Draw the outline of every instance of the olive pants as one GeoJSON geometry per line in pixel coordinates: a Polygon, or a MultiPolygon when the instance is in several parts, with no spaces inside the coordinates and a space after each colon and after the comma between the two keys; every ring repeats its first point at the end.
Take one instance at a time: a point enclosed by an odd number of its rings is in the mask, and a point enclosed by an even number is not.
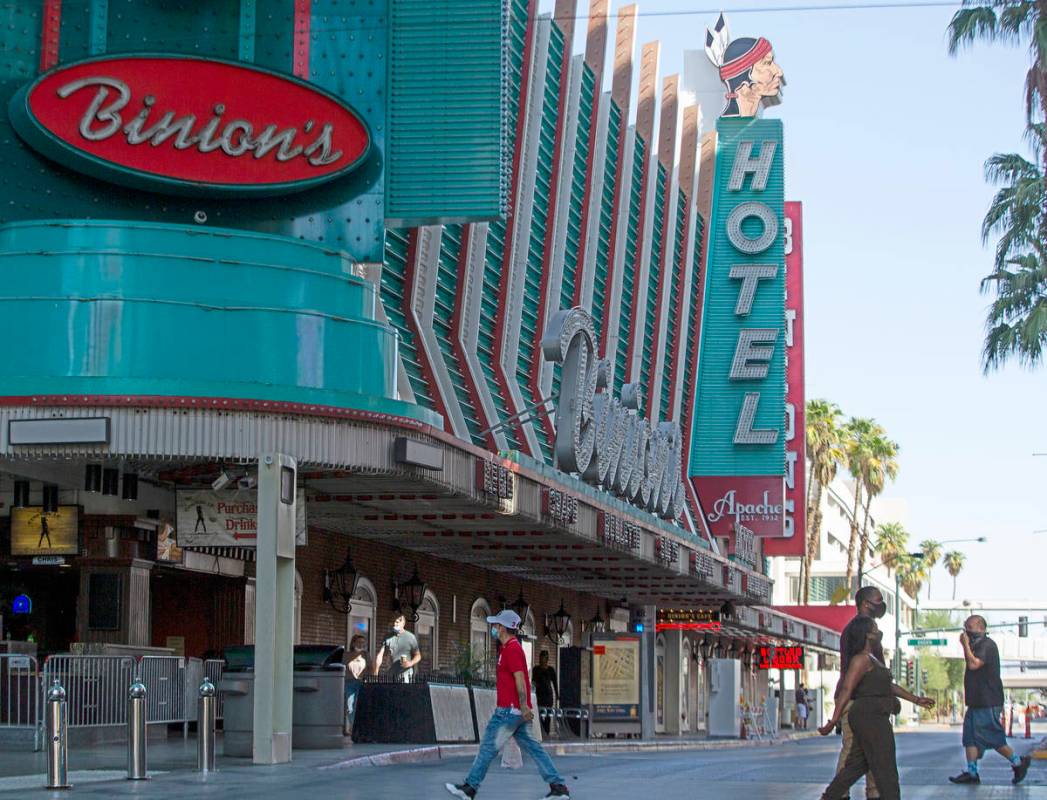
{"type": "Polygon", "coordinates": [[[852,733],[852,742],[850,748],[844,747],[845,758],[842,767],[825,791],[822,797],[832,800],[846,796],[852,786],[865,774],[871,773],[867,779],[867,791],[876,791],[882,800],[900,800],[900,791],[896,760],[895,742],[889,714],[859,706],[849,710],[843,720],[845,738],[848,722],[852,733]]]}
{"type": "MultiPolygon", "coordinates": [[[[850,711],[854,703],[853,699],[848,704],[841,719],[842,739],[842,747],[837,765],[836,774],[840,774],[843,770],[849,754],[854,747],[854,735],[849,721],[850,711]]],[[[869,771],[866,775],[866,797],[870,800],[880,797],[873,774],[869,771]]],[[[845,797],[846,793],[840,793],[838,797],[845,797]]]]}

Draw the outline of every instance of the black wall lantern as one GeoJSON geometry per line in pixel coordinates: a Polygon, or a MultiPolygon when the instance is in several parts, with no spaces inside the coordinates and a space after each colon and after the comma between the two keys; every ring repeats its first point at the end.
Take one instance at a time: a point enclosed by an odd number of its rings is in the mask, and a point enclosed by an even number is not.
{"type": "Polygon", "coordinates": [[[407,581],[398,585],[398,594],[402,602],[411,607],[411,618],[412,622],[417,622],[419,618],[418,610],[424,602],[424,598],[427,586],[420,578],[417,567],[415,565],[412,577],[407,581]]]}
{"type": "Polygon", "coordinates": [[[699,647],[703,660],[708,660],[712,654],[714,646],[708,637],[704,637],[699,647]]]}
{"type": "Polygon", "coordinates": [[[522,593],[522,588],[521,588],[515,601],[509,606],[520,618],[521,622],[521,626],[526,623],[527,618],[529,611],[529,605],[522,593]]]}
{"type": "Polygon", "coordinates": [[[555,644],[559,644],[570,625],[571,620],[570,616],[565,610],[562,598],[557,612],[547,617],[546,630],[547,635],[555,644]]]}
{"type": "Polygon", "coordinates": [[[335,570],[324,570],[323,600],[329,604],[334,610],[346,615],[350,613],[352,606],[351,601],[357,585],[358,574],[351,558],[351,551],[347,551],[346,559],[342,566],[335,570]]]}
{"type": "Polygon", "coordinates": [[[586,622],[583,622],[583,629],[588,632],[593,633],[602,633],[606,631],[606,623],[601,615],[599,606],[598,604],[593,617],[586,622]]]}

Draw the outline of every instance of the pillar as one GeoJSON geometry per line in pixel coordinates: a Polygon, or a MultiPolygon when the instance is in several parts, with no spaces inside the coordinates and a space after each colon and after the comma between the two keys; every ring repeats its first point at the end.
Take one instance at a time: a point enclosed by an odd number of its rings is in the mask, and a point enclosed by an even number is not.
{"type": "Polygon", "coordinates": [[[253,761],[257,764],[285,763],[291,760],[294,603],[296,476],[296,464],[293,458],[278,454],[264,454],[259,458],[255,636],[255,674],[253,720],[253,761]]]}
{"type": "Polygon", "coordinates": [[[632,614],[634,619],[638,618],[644,620],[644,629],[641,635],[641,706],[640,710],[641,738],[647,740],[654,740],[656,733],[656,674],[655,659],[657,606],[645,606],[640,609],[635,609],[632,614]]]}
{"type": "Polygon", "coordinates": [[[681,661],[683,649],[682,643],[683,633],[679,630],[668,630],[663,633],[665,645],[665,734],[680,735],[681,731],[681,723],[683,680],[681,661]]]}

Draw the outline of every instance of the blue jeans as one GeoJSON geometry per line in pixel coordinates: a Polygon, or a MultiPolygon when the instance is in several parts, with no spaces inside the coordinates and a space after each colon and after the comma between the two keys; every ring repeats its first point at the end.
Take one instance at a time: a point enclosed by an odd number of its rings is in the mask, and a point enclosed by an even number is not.
{"type": "Polygon", "coordinates": [[[522,715],[512,714],[510,708],[498,707],[495,711],[485,730],[478,752],[466,781],[472,788],[478,788],[486,775],[489,765],[511,736],[515,738],[522,751],[533,759],[544,781],[549,784],[564,784],[563,780],[540,743],[533,738],[530,724],[523,721],[522,715]]]}

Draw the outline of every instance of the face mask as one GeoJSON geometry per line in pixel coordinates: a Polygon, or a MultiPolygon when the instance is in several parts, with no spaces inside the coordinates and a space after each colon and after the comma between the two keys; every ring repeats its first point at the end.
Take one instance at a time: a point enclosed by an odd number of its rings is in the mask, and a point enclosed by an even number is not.
{"type": "Polygon", "coordinates": [[[492,626],[490,630],[492,638],[497,639],[499,638],[499,631],[497,626],[492,626]]]}
{"type": "Polygon", "coordinates": [[[881,602],[881,603],[874,605],[871,614],[872,617],[876,619],[882,618],[885,614],[887,609],[887,606],[885,602],[881,602]]]}
{"type": "Polygon", "coordinates": [[[985,635],[984,633],[967,630],[965,632],[971,641],[977,641],[981,639],[985,635]]]}

